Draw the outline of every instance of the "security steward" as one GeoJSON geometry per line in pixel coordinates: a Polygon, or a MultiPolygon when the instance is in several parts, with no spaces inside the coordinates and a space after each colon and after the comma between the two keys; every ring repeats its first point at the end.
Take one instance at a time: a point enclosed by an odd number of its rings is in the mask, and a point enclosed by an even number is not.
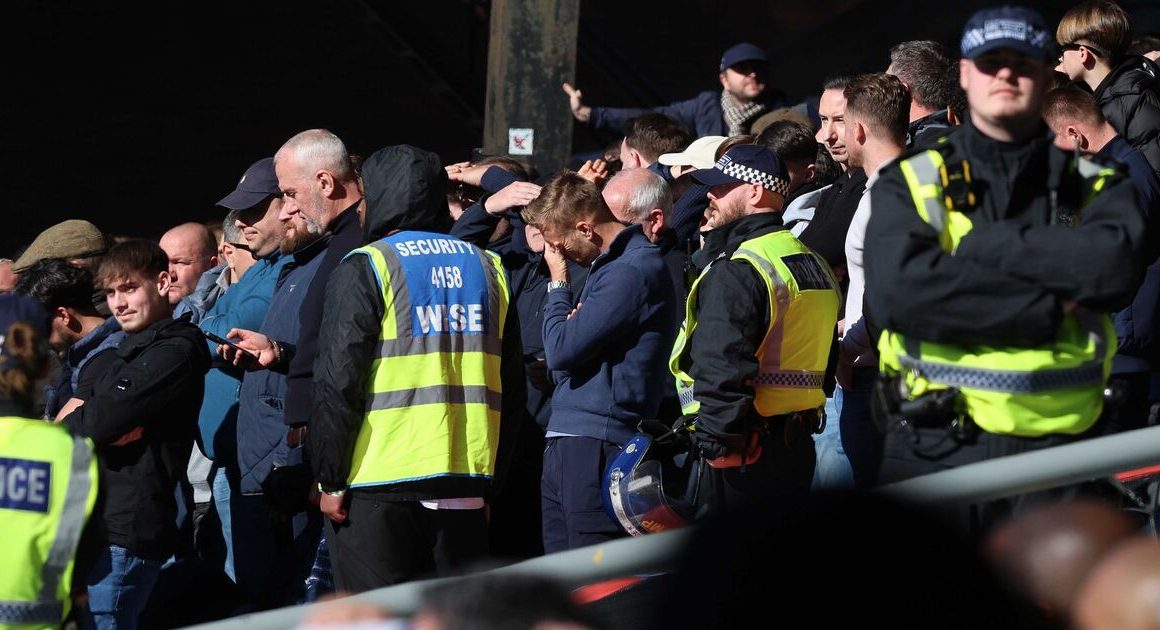
{"type": "Polygon", "coordinates": [[[1116,341],[1108,312],[1129,304],[1139,279],[1145,227],[1131,184],[1115,166],[1055,149],[1039,113],[1051,71],[1048,31],[1039,13],[1023,7],[1003,7],[977,12],[966,25],[961,44],[960,79],[970,104],[970,122],[946,135],[935,149],[911,152],[885,168],[870,195],[874,210],[867,229],[865,255],[868,319],[882,331],[878,343],[882,374],[875,391],[874,412],[879,425],[888,431],[880,482],[887,483],[976,461],[1052,446],[1096,433],[1116,341]]]}
{"type": "Polygon", "coordinates": [[[435,574],[446,574],[487,554],[486,501],[496,489],[524,410],[523,365],[518,318],[509,306],[510,292],[501,259],[495,254],[440,232],[450,226],[445,204],[446,176],[435,155],[414,148],[415,160],[421,161],[422,193],[406,198],[388,192],[398,172],[392,146],[370,155],[361,169],[370,215],[387,235],[347,254],[328,281],[314,382],[315,394],[308,448],[321,493],[320,509],[329,519],[328,541],[337,589],[356,593],[435,574]]]}
{"type": "Polygon", "coordinates": [[[700,483],[699,504],[717,510],[770,496],[808,492],[816,457],[811,434],[822,430],[823,379],[841,300],[837,282],[828,264],[783,227],[780,216],[788,185],[787,170],[778,155],[762,145],[739,145],[729,150],[712,168],[693,172],[699,183],[710,186],[703,251],[710,262],[694,283],[688,295],[685,321],[674,348],[671,364],[685,418],[693,420],[692,440],[696,451],[711,467],[700,483]]]}
{"type": "MultiPolygon", "coordinates": [[[[59,628],[69,613],[78,548],[96,504],[98,491],[98,466],[91,442],[85,438],[71,435],[63,426],[15,417],[0,417],[0,537],[4,541],[0,559],[0,628],[59,628]]],[[[83,584],[84,570],[82,566],[78,582],[83,584]]]]}

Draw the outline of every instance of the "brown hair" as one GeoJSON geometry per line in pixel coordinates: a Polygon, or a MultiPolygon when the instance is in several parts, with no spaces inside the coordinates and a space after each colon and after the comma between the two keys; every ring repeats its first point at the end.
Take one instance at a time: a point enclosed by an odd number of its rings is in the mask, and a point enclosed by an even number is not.
{"type": "Polygon", "coordinates": [[[34,414],[35,388],[35,381],[44,374],[48,358],[40,336],[36,329],[29,322],[15,321],[9,327],[4,342],[5,359],[0,363],[0,394],[22,408],[27,416],[34,414]]]}
{"type": "Polygon", "coordinates": [[[815,161],[818,145],[813,132],[809,126],[790,120],[786,119],[776,121],[764,129],[754,143],[766,146],[777,154],[784,161],[804,162],[808,164],[815,161]]]}
{"type": "Polygon", "coordinates": [[[898,77],[884,73],[870,73],[854,77],[842,91],[847,101],[846,108],[847,125],[851,116],[859,118],[877,135],[888,137],[900,143],[904,142],[909,125],[910,95],[904,84],[898,77]]]}
{"type": "Polygon", "coordinates": [[[1110,64],[1118,60],[1131,45],[1132,39],[1130,19],[1126,11],[1116,3],[1106,0],[1089,0],[1078,5],[1067,11],[1061,19],[1056,32],[1057,41],[1060,45],[1073,44],[1086,44],[1099,56],[1105,57],[1104,61],[1110,64]]]}
{"type": "Polygon", "coordinates": [[[1095,99],[1092,95],[1073,84],[1063,86],[1049,90],[1045,95],[1042,111],[1042,115],[1049,124],[1055,121],[1062,123],[1077,121],[1092,125],[1099,125],[1107,121],[1095,99]]]}
{"type": "Polygon", "coordinates": [[[912,100],[920,106],[932,110],[945,109],[950,102],[954,88],[958,86],[958,65],[943,45],[937,42],[928,40],[916,40],[899,43],[890,50],[890,63],[895,75],[905,84],[909,86],[912,100]]]}
{"type": "Polygon", "coordinates": [[[134,274],[140,274],[151,279],[168,270],[168,258],[164,251],[155,243],[142,239],[130,239],[113,247],[104,258],[96,275],[96,282],[103,286],[108,286],[111,282],[128,277],[134,274]]]}
{"type": "Polygon", "coordinates": [[[755,135],[749,134],[743,134],[732,136],[721,142],[716,149],[714,160],[718,160],[732,147],[743,144],[754,144],[757,139],[755,135]]]}
{"type": "Polygon", "coordinates": [[[666,115],[655,113],[648,113],[630,119],[626,125],[625,144],[638,152],[647,160],[654,161],[662,154],[682,151],[695,139],[680,122],[666,115]]]}
{"type": "Polygon", "coordinates": [[[583,178],[571,171],[566,170],[558,173],[543,187],[538,197],[527,205],[521,213],[525,223],[537,226],[549,225],[562,228],[571,228],[576,222],[587,219],[594,219],[598,222],[615,220],[605,203],[597,185],[583,178]]]}

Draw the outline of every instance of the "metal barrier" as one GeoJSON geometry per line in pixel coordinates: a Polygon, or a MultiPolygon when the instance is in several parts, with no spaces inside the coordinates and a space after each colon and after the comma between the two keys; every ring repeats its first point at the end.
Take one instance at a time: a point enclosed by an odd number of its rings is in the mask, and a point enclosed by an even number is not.
{"type": "MultiPolygon", "coordinates": [[[[618,577],[653,574],[672,570],[693,531],[684,529],[636,538],[622,539],[603,544],[556,553],[475,574],[470,577],[514,573],[540,575],[561,581],[569,588],[618,577]]],[[[351,596],[352,600],[372,604],[401,616],[409,615],[417,611],[422,591],[431,585],[460,578],[442,578],[407,583],[351,596]]],[[[259,613],[249,614],[193,627],[216,630],[270,630],[294,627],[304,616],[307,606],[295,606],[259,613]]]]}
{"type": "Polygon", "coordinates": [[[1088,439],[1071,444],[979,462],[881,487],[877,491],[905,501],[929,504],[973,503],[1036,491],[1110,476],[1117,473],[1160,463],[1160,427],[1151,427],[1098,438],[1088,439]]]}
{"type": "MultiPolygon", "coordinates": [[[[1052,448],[980,462],[881,487],[876,491],[907,502],[930,504],[974,503],[1111,476],[1117,473],[1160,463],[1160,427],[1152,427],[1052,448]]],[[[528,573],[556,579],[571,587],[623,576],[652,574],[672,570],[693,531],[687,529],[627,539],[553,554],[476,574],[528,573]]],[[[354,600],[373,604],[402,616],[410,615],[417,609],[421,592],[433,584],[459,578],[445,578],[404,584],[352,596],[354,600]]],[[[301,620],[307,607],[297,606],[241,616],[195,627],[216,630],[261,630],[293,627],[301,620]]]]}

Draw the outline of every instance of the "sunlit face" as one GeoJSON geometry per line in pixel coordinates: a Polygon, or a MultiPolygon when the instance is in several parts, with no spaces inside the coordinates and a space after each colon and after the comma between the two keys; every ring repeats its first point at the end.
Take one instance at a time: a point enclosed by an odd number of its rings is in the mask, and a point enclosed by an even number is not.
{"type": "Polygon", "coordinates": [[[988,52],[973,60],[967,59],[960,60],[960,81],[969,101],[972,119],[993,126],[1004,126],[1007,122],[1032,117],[1038,117],[1044,89],[1048,78],[1049,69],[1043,61],[1023,55],[1009,49],[1000,49],[988,52]]]}
{"type": "Polygon", "coordinates": [[[820,98],[818,108],[821,125],[815,137],[818,142],[824,145],[834,161],[845,165],[848,158],[847,147],[845,141],[845,118],[846,100],[842,90],[833,89],[824,91],[820,98]]]}
{"type": "Polygon", "coordinates": [[[284,252],[293,252],[314,241],[325,233],[325,199],[318,181],[297,167],[293,155],[276,163],[275,168],[281,190],[283,191],[282,206],[278,217],[284,228],[282,247],[284,252]]]}
{"type": "Polygon", "coordinates": [[[1074,48],[1068,48],[1063,50],[1058,59],[1058,62],[1054,69],[1059,72],[1066,74],[1072,81],[1077,81],[1081,79],[1085,69],[1081,60],[1081,50],[1074,48]]]}
{"type": "Polygon", "coordinates": [[[755,100],[765,91],[768,71],[766,64],[758,61],[746,61],[734,65],[721,72],[719,76],[723,88],[739,100],[746,102],[755,100]]]}
{"type": "Polygon", "coordinates": [[[205,251],[204,242],[195,231],[178,229],[167,233],[160,239],[159,244],[168,257],[171,282],[169,289],[169,299],[171,304],[177,304],[180,300],[194,291],[201,276],[215,264],[214,251],[205,251]]]}
{"type": "Polygon", "coordinates": [[[246,245],[256,258],[261,258],[269,255],[280,248],[286,230],[279,219],[283,203],[281,197],[270,197],[264,202],[255,207],[239,211],[235,224],[241,232],[246,245]]]}
{"type": "Polygon", "coordinates": [[[169,302],[170,274],[165,272],[151,278],[140,272],[134,272],[123,277],[110,280],[104,288],[108,306],[124,331],[130,333],[139,332],[156,322],[170,316],[172,309],[169,302]]]}
{"type": "Polygon", "coordinates": [[[583,266],[589,266],[601,253],[601,249],[593,241],[594,234],[589,226],[583,232],[581,227],[563,228],[548,224],[539,226],[544,242],[558,250],[566,258],[583,266]]]}
{"type": "Polygon", "coordinates": [[[730,223],[743,216],[746,205],[746,199],[750,186],[740,182],[735,182],[712,187],[708,193],[709,204],[705,211],[705,221],[701,229],[710,230],[730,223]]]}

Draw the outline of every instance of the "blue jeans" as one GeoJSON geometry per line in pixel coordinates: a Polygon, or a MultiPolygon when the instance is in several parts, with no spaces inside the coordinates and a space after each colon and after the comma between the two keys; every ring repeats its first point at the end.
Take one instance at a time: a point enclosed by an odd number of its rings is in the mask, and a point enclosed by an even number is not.
{"type": "Polygon", "coordinates": [[[854,484],[860,490],[870,489],[876,485],[879,470],[883,454],[884,437],[873,421],[870,408],[872,393],[872,389],[864,387],[844,390],[839,387],[835,391],[836,396],[840,391],[842,399],[839,423],[843,448],[852,472],[854,484]]]}
{"type": "Polygon", "coordinates": [[[211,476],[212,497],[218,514],[225,546],[224,572],[236,583],[237,579],[234,568],[234,548],[230,502],[233,491],[225,467],[215,466],[211,476]]]}
{"type": "Polygon", "coordinates": [[[110,545],[102,554],[88,575],[89,615],[85,626],[101,630],[138,627],[138,618],[144,609],[161,570],[162,562],[139,558],[124,548],[116,545],[110,545]]]}
{"type": "Polygon", "coordinates": [[[854,472],[843,445],[842,433],[843,393],[840,387],[835,387],[834,396],[827,399],[825,404],[826,424],[824,431],[819,435],[814,436],[816,455],[816,466],[811,489],[813,491],[848,489],[853,488],[855,484],[854,472]]]}

